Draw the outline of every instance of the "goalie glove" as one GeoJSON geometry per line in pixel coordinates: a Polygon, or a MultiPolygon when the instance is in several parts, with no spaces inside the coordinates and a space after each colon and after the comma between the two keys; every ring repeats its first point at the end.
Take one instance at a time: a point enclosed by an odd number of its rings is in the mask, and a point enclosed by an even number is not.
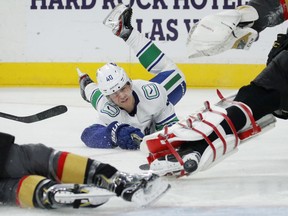
{"type": "Polygon", "coordinates": [[[190,29],[187,42],[188,54],[188,58],[193,58],[203,56],[209,56],[218,54],[230,49],[249,49],[252,43],[257,40],[258,36],[258,32],[251,28],[254,22],[254,21],[258,19],[258,14],[256,10],[252,7],[247,5],[239,7],[235,10],[233,10],[217,13],[219,14],[209,15],[205,17],[197,23],[190,29]]]}

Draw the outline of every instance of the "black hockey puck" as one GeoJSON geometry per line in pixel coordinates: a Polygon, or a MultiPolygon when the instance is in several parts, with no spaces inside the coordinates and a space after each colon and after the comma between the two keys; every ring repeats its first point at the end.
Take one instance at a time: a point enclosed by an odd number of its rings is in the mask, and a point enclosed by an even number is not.
{"type": "Polygon", "coordinates": [[[198,163],[194,160],[187,160],[186,163],[185,161],[183,166],[185,171],[189,173],[191,173],[195,171],[198,167],[198,163]]]}
{"type": "Polygon", "coordinates": [[[138,167],[142,170],[149,170],[150,169],[150,165],[148,164],[143,164],[138,167]]]}

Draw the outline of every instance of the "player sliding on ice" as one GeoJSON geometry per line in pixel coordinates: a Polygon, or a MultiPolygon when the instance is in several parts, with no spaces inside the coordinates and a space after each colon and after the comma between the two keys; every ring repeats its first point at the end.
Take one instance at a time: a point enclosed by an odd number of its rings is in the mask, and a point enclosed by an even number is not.
{"type": "MultiPolygon", "coordinates": [[[[279,34],[268,57],[267,66],[250,84],[241,88],[235,96],[224,99],[218,91],[221,101],[213,106],[206,102],[204,109],[193,114],[186,119],[160,132],[145,137],[141,145],[141,149],[149,154],[148,159],[149,167],[152,171],[161,175],[165,175],[170,174],[180,176],[205,170],[209,168],[226,157],[237,151],[238,147],[246,140],[260,134],[274,124],[276,120],[274,116],[284,119],[288,119],[288,72],[287,68],[288,56],[288,38],[287,34],[279,34]],[[185,156],[192,153],[198,156],[196,159],[189,158],[188,161],[185,156]]],[[[256,35],[267,27],[276,25],[283,22],[287,19],[287,2],[275,0],[264,1],[252,0],[249,5],[241,7],[236,10],[208,16],[201,20],[195,28],[191,30],[189,37],[191,46],[198,55],[213,55],[232,48],[241,48],[240,43],[245,46],[254,41],[250,38],[257,31],[256,35]],[[247,36],[243,37],[236,34],[246,32],[247,36]],[[216,31],[207,32],[208,28],[216,31]],[[231,27],[227,32],[227,26],[231,27]],[[238,25],[233,27],[229,24],[238,25]]]]}
{"type": "Polygon", "coordinates": [[[18,205],[22,207],[32,207],[49,209],[53,208],[68,207],[72,207],[76,208],[83,207],[96,207],[105,203],[113,196],[118,196],[127,201],[133,202],[140,206],[145,206],[161,197],[170,187],[170,185],[153,174],[146,175],[136,174],[131,174],[119,171],[113,166],[85,157],[66,152],[57,151],[42,144],[27,144],[19,145],[14,143],[14,136],[0,132],[0,166],[1,170],[0,175],[0,203],[7,205],[18,205]]]}
{"type": "Polygon", "coordinates": [[[131,80],[123,69],[114,63],[109,63],[105,65],[97,70],[97,85],[91,80],[87,74],[84,74],[79,71],[81,92],[83,99],[91,103],[94,108],[98,111],[98,119],[95,124],[85,129],[82,134],[81,139],[87,146],[97,148],[112,148],[119,147],[123,149],[139,149],[139,144],[144,136],[160,130],[166,125],[172,125],[178,121],[177,117],[174,110],[174,106],[182,97],[186,91],[186,85],[184,77],[182,73],[173,61],[166,56],[154,43],[132,27],[131,22],[132,8],[129,8],[122,4],[118,4],[112,11],[104,21],[105,25],[111,28],[113,33],[124,40],[129,47],[134,51],[140,62],[147,71],[157,75],[149,81],[141,80],[131,80]]]}

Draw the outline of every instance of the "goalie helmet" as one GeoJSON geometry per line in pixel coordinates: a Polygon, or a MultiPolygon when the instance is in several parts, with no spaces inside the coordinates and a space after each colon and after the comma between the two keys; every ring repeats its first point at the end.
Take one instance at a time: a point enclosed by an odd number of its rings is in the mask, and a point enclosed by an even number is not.
{"type": "Polygon", "coordinates": [[[114,63],[107,63],[107,64],[98,69],[96,75],[97,80],[99,88],[99,89],[103,95],[108,96],[114,93],[122,88],[125,84],[130,83],[131,85],[132,81],[131,80],[126,73],[123,68],[120,67],[114,63]]]}

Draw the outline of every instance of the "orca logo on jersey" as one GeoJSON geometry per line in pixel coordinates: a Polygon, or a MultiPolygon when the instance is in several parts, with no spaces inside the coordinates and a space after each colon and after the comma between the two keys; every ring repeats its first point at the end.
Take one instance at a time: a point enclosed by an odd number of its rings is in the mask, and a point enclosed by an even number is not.
{"type": "Polygon", "coordinates": [[[114,104],[110,103],[111,102],[106,102],[106,103],[102,109],[101,108],[100,112],[109,116],[113,118],[117,116],[120,112],[120,108],[114,104]]]}
{"type": "Polygon", "coordinates": [[[144,92],[145,97],[149,100],[151,100],[159,97],[160,93],[159,94],[159,89],[157,87],[154,83],[149,83],[151,84],[144,85],[143,84],[142,89],[144,92]]]}

